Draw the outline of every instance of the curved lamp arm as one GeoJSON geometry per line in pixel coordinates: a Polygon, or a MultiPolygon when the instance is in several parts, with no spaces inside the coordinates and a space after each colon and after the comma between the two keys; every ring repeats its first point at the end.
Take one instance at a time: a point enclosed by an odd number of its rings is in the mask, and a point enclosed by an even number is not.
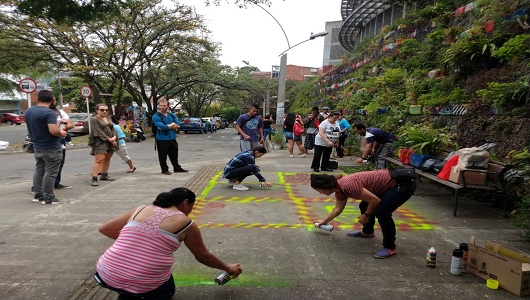
{"type": "Polygon", "coordinates": [[[288,51],[293,48],[294,48],[299,45],[308,41],[315,39],[315,38],[324,36],[328,34],[329,33],[325,31],[314,34],[312,33],[311,32],[310,38],[301,42],[298,43],[287,49],[277,56],[279,56],[279,57],[283,55],[288,51]]]}

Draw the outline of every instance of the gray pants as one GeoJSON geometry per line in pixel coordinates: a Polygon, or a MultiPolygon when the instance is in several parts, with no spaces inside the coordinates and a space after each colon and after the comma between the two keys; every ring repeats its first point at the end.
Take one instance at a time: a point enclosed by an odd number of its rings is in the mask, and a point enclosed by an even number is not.
{"type": "Polygon", "coordinates": [[[49,150],[43,151],[39,150],[35,150],[36,167],[35,172],[33,178],[33,185],[36,196],[41,196],[47,200],[54,199],[55,196],[53,191],[56,177],[58,174],[63,154],[61,149],[55,149],[53,150],[49,150]]]}
{"type": "Polygon", "coordinates": [[[384,144],[380,144],[380,145],[376,151],[375,155],[376,163],[376,169],[382,169],[387,168],[386,162],[385,158],[389,156],[390,154],[393,143],[388,143],[384,144]]]}
{"type": "Polygon", "coordinates": [[[250,141],[240,140],[240,146],[241,152],[251,150],[256,147],[259,146],[263,145],[258,142],[260,141],[250,141]]]}

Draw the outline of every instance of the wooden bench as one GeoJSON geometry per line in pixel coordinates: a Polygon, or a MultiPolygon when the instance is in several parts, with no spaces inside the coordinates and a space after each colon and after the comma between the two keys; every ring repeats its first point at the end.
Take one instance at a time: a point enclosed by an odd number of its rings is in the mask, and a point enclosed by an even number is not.
{"type": "MultiPolygon", "coordinates": [[[[459,194],[460,191],[464,191],[468,189],[493,190],[498,190],[497,188],[486,185],[470,185],[465,183],[465,176],[463,176],[463,184],[460,184],[438,178],[436,174],[424,172],[420,169],[403,163],[397,159],[389,157],[384,158],[392,164],[405,168],[414,168],[417,175],[426,178],[450,188],[454,190],[454,201],[453,216],[457,217],[457,211],[459,194]]],[[[487,180],[491,180],[500,183],[500,192],[504,192],[505,188],[505,184],[503,176],[505,172],[509,170],[511,166],[504,165],[497,162],[490,162],[488,165],[488,170],[461,170],[462,176],[467,172],[487,172],[487,180]]],[[[502,197],[504,212],[506,212],[506,201],[505,197],[502,197]]]]}

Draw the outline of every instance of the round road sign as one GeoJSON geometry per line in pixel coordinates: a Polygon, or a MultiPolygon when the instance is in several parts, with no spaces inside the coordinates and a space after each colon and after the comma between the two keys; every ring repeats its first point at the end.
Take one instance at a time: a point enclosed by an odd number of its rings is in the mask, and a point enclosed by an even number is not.
{"type": "Polygon", "coordinates": [[[92,95],[92,89],[88,86],[82,86],[80,90],[80,94],[84,97],[91,97],[92,95]]]}
{"type": "Polygon", "coordinates": [[[18,85],[20,90],[25,93],[31,93],[35,91],[37,89],[37,85],[36,81],[30,78],[25,78],[21,80],[20,80],[18,85]]]}

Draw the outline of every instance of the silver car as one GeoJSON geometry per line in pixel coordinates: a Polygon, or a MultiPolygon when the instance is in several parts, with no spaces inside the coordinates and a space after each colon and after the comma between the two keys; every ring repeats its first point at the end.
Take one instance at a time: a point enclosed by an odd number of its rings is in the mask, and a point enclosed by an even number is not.
{"type": "Polygon", "coordinates": [[[89,132],[89,124],[90,114],[86,113],[69,113],[68,115],[70,119],[74,126],[74,128],[70,129],[69,132],[72,135],[81,135],[88,134],[89,132]]]}

